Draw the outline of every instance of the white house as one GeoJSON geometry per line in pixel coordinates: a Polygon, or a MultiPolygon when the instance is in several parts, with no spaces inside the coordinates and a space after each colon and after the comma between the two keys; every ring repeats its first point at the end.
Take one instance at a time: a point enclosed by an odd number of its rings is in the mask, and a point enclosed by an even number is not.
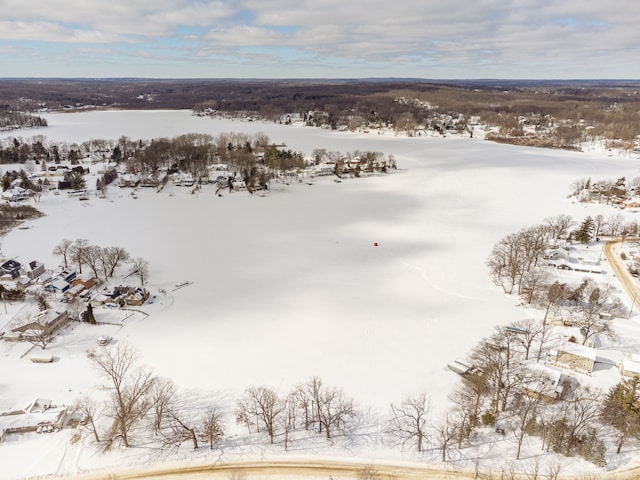
{"type": "Polygon", "coordinates": [[[553,361],[556,366],[573,370],[580,373],[590,374],[592,371],[595,363],[597,351],[595,348],[589,347],[571,342],[566,342],[561,346],[559,347],[554,355],[552,355],[553,361]]]}
{"type": "Polygon", "coordinates": [[[640,354],[631,354],[630,357],[623,360],[620,366],[622,376],[629,377],[640,376],[640,354]]]}
{"type": "Polygon", "coordinates": [[[2,200],[14,202],[28,199],[29,197],[27,190],[17,186],[15,186],[3,192],[1,196],[2,200]]]}

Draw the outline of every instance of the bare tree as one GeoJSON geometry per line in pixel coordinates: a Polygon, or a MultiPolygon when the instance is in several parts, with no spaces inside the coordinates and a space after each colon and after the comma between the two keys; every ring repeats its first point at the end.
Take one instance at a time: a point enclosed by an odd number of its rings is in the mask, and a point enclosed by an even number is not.
{"type": "Polygon", "coordinates": [[[541,462],[539,457],[535,457],[532,464],[525,469],[524,473],[527,480],[538,480],[541,476],[541,462]]]}
{"type": "Polygon", "coordinates": [[[330,440],[333,430],[342,431],[349,420],[355,416],[355,412],[352,399],[346,397],[342,390],[337,388],[325,387],[321,389],[317,406],[319,422],[324,427],[326,438],[330,440]]]}
{"type": "Polygon", "coordinates": [[[552,463],[547,465],[546,472],[546,477],[550,480],[556,480],[558,479],[562,469],[562,464],[558,461],[557,460],[552,463]]]}
{"type": "Polygon", "coordinates": [[[91,359],[101,375],[110,381],[112,390],[110,415],[114,420],[114,433],[120,436],[125,447],[129,447],[129,432],[133,425],[143,417],[151,406],[150,393],[155,380],[150,370],[138,365],[137,355],[132,348],[124,344],[119,344],[115,347],[104,349],[101,354],[92,356],[91,359]]]}
{"type": "Polygon", "coordinates": [[[398,404],[391,404],[392,416],[388,430],[389,434],[393,437],[395,442],[403,446],[408,442],[414,443],[418,452],[424,451],[424,444],[427,439],[427,417],[430,407],[426,393],[422,393],[416,396],[410,396],[406,397],[398,404]]]}
{"type": "Polygon", "coordinates": [[[114,272],[118,265],[128,261],[130,257],[127,251],[120,247],[107,247],[102,250],[103,257],[102,262],[106,272],[106,276],[113,277],[114,272]]]}
{"type": "Polygon", "coordinates": [[[85,303],[80,301],[77,297],[73,297],[67,304],[66,310],[72,320],[77,320],[78,322],[81,318],[81,315],[84,311],[86,307],[85,303]]]}
{"type": "Polygon", "coordinates": [[[154,432],[157,434],[160,430],[162,426],[162,420],[165,418],[166,412],[174,397],[175,393],[175,386],[171,380],[164,378],[157,378],[153,384],[150,391],[150,398],[153,406],[154,416],[154,432]]]}
{"type": "Polygon", "coordinates": [[[434,424],[435,435],[434,436],[438,443],[438,449],[441,454],[441,461],[446,462],[448,453],[452,447],[457,434],[455,424],[451,420],[448,414],[446,414],[434,424]]]}
{"type": "MultiPolygon", "coordinates": [[[[524,390],[531,393],[524,393],[519,396],[514,411],[515,423],[514,434],[516,437],[517,447],[516,456],[516,460],[520,459],[522,443],[527,432],[528,427],[531,421],[535,421],[542,399],[542,395],[548,392],[543,392],[524,390]]],[[[543,383],[536,383],[536,385],[540,385],[543,383]]]]}
{"type": "Polygon", "coordinates": [[[528,304],[532,303],[534,299],[538,297],[540,293],[545,287],[549,278],[549,271],[543,268],[535,267],[526,272],[523,276],[522,281],[521,294],[523,298],[528,304]]]}
{"type": "Polygon", "coordinates": [[[313,423],[317,422],[318,424],[319,433],[323,433],[323,425],[320,420],[319,405],[321,401],[320,397],[325,387],[323,382],[320,377],[314,376],[305,384],[305,388],[311,400],[313,423]]]}
{"type": "Polygon", "coordinates": [[[598,214],[593,217],[594,225],[594,236],[595,238],[599,238],[601,232],[603,227],[606,223],[606,222],[605,218],[603,214],[598,214]]]}
{"type": "Polygon", "coordinates": [[[209,407],[207,410],[201,423],[200,434],[200,439],[208,443],[212,451],[220,442],[224,435],[221,419],[221,415],[216,407],[209,407]]]}
{"type": "Polygon", "coordinates": [[[528,360],[531,348],[536,340],[540,335],[543,327],[538,320],[531,318],[527,318],[512,323],[511,326],[513,328],[515,343],[521,345],[524,350],[524,361],[528,360]]]}
{"type": "Polygon", "coordinates": [[[132,262],[132,273],[136,275],[139,279],[142,286],[144,286],[146,281],[148,280],[149,272],[149,262],[143,258],[137,257],[132,262]]]}
{"type": "Polygon", "coordinates": [[[455,438],[458,448],[462,448],[463,442],[468,439],[471,435],[478,422],[477,416],[474,416],[475,406],[470,396],[466,395],[469,392],[465,390],[456,390],[448,397],[452,404],[448,416],[449,420],[454,427],[455,433],[455,438]]]}
{"type": "Polygon", "coordinates": [[[509,401],[522,383],[522,356],[518,357],[518,351],[513,347],[517,344],[515,334],[501,327],[497,327],[493,335],[483,341],[472,351],[472,358],[475,364],[479,365],[486,376],[493,394],[494,413],[505,410],[509,401]]]}
{"type": "Polygon", "coordinates": [[[72,241],[66,238],[61,241],[61,243],[54,247],[53,254],[62,257],[64,268],[68,268],[68,262],[70,255],[71,257],[72,241]]]}
{"type": "Polygon", "coordinates": [[[284,432],[284,443],[285,451],[287,451],[289,447],[290,439],[290,433],[294,431],[296,427],[296,416],[297,404],[296,399],[292,391],[289,395],[285,402],[285,408],[283,414],[282,424],[282,428],[284,432]]]}
{"type": "Polygon", "coordinates": [[[624,217],[620,214],[612,214],[606,219],[605,224],[608,228],[608,232],[611,237],[617,236],[621,231],[624,224],[624,217]]]}
{"type": "Polygon", "coordinates": [[[540,362],[542,355],[548,353],[549,349],[555,348],[559,342],[559,337],[553,329],[552,326],[547,323],[543,323],[540,331],[538,343],[538,351],[536,357],[536,362],[540,362]]]}
{"type": "Polygon", "coordinates": [[[517,234],[510,234],[502,239],[494,246],[490,255],[487,261],[494,283],[502,287],[505,293],[511,294],[520,281],[526,270],[527,259],[526,259],[521,236],[517,234]]]}
{"type": "Polygon", "coordinates": [[[546,325],[549,313],[553,310],[556,309],[568,298],[570,291],[566,284],[561,284],[556,281],[545,289],[539,300],[540,305],[544,308],[545,312],[543,320],[543,325],[546,325]]]}
{"type": "Polygon", "coordinates": [[[296,385],[289,395],[288,401],[301,411],[303,416],[305,430],[308,430],[315,422],[315,416],[312,410],[313,404],[313,399],[306,385],[296,385]]]}
{"type": "Polygon", "coordinates": [[[84,429],[93,434],[96,443],[100,443],[100,440],[96,424],[96,420],[98,419],[101,410],[98,403],[93,398],[86,396],[82,396],[78,400],[75,406],[76,411],[79,412],[82,417],[79,425],[84,429]]]}
{"type": "Polygon", "coordinates": [[[258,431],[261,424],[265,428],[270,439],[270,443],[274,444],[275,429],[279,421],[279,417],[283,412],[285,408],[284,402],[272,388],[262,386],[260,387],[250,387],[246,389],[242,398],[238,401],[236,413],[236,418],[238,422],[247,425],[250,429],[250,424],[255,424],[258,431]]]}
{"type": "Polygon", "coordinates": [[[588,183],[588,179],[584,178],[580,179],[578,179],[572,182],[570,188],[570,196],[577,196],[586,188],[587,188],[588,183]]]}
{"type": "Polygon", "coordinates": [[[573,219],[570,215],[560,214],[554,217],[549,217],[545,218],[545,222],[549,230],[549,234],[554,241],[555,246],[561,238],[565,238],[569,233],[570,229],[575,225],[575,221],[573,219]]]}
{"type": "Polygon", "coordinates": [[[610,313],[619,313],[622,309],[622,303],[618,297],[613,294],[612,287],[608,285],[604,286],[598,284],[590,279],[585,279],[582,283],[576,290],[577,294],[575,299],[580,312],[579,321],[580,331],[583,336],[583,346],[591,338],[598,333],[610,336],[615,336],[610,320],[610,313]]]}
{"type": "Polygon", "coordinates": [[[548,242],[549,230],[546,225],[536,225],[536,226],[524,228],[518,234],[521,238],[526,264],[525,267],[525,272],[529,272],[533,267],[537,267],[539,261],[542,257],[548,242]]]}
{"type": "Polygon", "coordinates": [[[70,247],[69,254],[70,258],[77,264],[78,269],[78,273],[82,274],[82,267],[84,263],[84,252],[85,248],[89,245],[88,240],[84,239],[76,239],[72,246],[70,247]]]}
{"type": "Polygon", "coordinates": [[[53,334],[47,324],[41,321],[32,321],[19,328],[22,330],[22,338],[33,345],[38,346],[43,350],[53,341],[53,334]]]}
{"type": "Polygon", "coordinates": [[[581,442],[585,439],[600,415],[602,399],[600,392],[589,387],[579,386],[574,392],[573,397],[561,403],[553,419],[552,424],[551,433],[548,440],[555,450],[564,454],[569,455],[573,454],[581,442]]]}
{"type": "Polygon", "coordinates": [[[173,403],[165,412],[167,426],[164,430],[164,442],[165,446],[171,446],[177,448],[181,446],[184,442],[191,442],[195,451],[199,446],[198,440],[199,436],[197,429],[197,423],[184,408],[179,408],[173,403]]]}
{"type": "MultiPolygon", "coordinates": [[[[104,260],[104,256],[102,247],[91,245],[85,245],[80,251],[80,258],[82,263],[89,266],[95,278],[100,278],[100,274],[105,271],[103,260],[104,260]]],[[[104,276],[105,281],[108,280],[106,272],[104,276]]]]}
{"type": "Polygon", "coordinates": [[[470,414],[472,425],[475,426],[478,422],[482,400],[487,396],[491,394],[492,388],[489,381],[489,375],[485,371],[481,371],[476,374],[464,376],[462,384],[451,394],[464,400],[465,403],[470,406],[470,414]]]}

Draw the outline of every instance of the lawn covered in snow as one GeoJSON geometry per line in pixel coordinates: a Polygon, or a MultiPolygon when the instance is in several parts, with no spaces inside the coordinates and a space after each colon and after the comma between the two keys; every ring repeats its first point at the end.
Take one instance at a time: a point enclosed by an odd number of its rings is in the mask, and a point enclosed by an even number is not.
{"type": "MultiPolygon", "coordinates": [[[[80,142],[94,138],[152,138],[186,133],[265,132],[272,141],[309,155],[314,148],[345,152],[371,150],[394,156],[400,168],[387,174],[333,182],[329,176],[312,183],[274,184],[265,196],[239,192],[217,196],[213,185],[191,194],[192,189],[170,186],[160,192],[140,189],[133,199],[129,190],[110,186],[105,197],[82,202],[64,195],[44,195],[37,207],[47,215],[1,238],[1,255],[27,263],[36,258],[49,268],[60,263],[51,250],[64,238],[84,238],[94,245],[123,247],[134,257],[145,257],[151,265],[149,288],[157,300],[140,308],[147,314],[123,319],[125,313],[96,309],[96,316],[115,324],[96,327],[81,325],[66,331],[47,349],[57,358],[53,364],[33,364],[23,355],[26,346],[1,343],[0,410],[18,407],[39,396],[70,405],[82,393],[96,392],[100,384],[85,355],[103,333],[137,348],[143,363],[152,367],[157,375],[169,378],[181,389],[216,395],[228,411],[227,422],[233,430],[233,407],[238,395],[249,385],[268,385],[284,392],[317,374],[329,385],[340,387],[363,409],[386,415],[390,403],[425,390],[430,397],[434,415],[443,412],[458,377],[447,368],[447,363],[464,355],[497,324],[505,324],[536,313],[519,307],[520,299],[504,295],[490,280],[485,262],[492,246],[503,236],[554,215],[567,212],[579,221],[595,212],[613,213],[566,200],[570,183],[579,177],[608,178],[639,176],[638,167],[628,158],[600,151],[568,152],[499,145],[474,138],[339,133],[305,127],[193,117],[189,112],[107,112],[44,115],[51,126],[45,129],[6,133],[4,137],[42,135],[53,141],[80,142]],[[173,292],[175,284],[184,280],[194,283],[173,292]]],[[[94,452],[65,444],[61,435],[31,435],[0,444],[0,463],[11,476],[70,472],[103,463],[94,452]],[[17,460],[26,449],[40,451],[29,465],[17,460]]],[[[126,452],[129,462],[150,461],[146,453],[126,452]]],[[[0,325],[11,319],[17,307],[10,305],[6,315],[0,306],[0,325]]],[[[380,447],[364,445],[354,455],[364,457],[380,447]]],[[[637,333],[636,315],[624,328],[637,333]]],[[[391,449],[379,455],[397,456],[391,449]]]]}

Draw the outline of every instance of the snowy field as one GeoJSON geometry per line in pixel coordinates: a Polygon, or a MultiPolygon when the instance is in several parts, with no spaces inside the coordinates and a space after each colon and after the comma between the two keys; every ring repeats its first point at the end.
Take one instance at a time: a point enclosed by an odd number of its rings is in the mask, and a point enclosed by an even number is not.
{"type": "MultiPolygon", "coordinates": [[[[49,140],[74,142],[125,135],[135,140],[189,133],[264,132],[275,142],[309,155],[315,147],[335,151],[372,150],[396,157],[399,169],[387,175],[349,179],[337,184],[326,177],[313,183],[274,184],[265,197],[238,192],[217,197],[213,185],[192,196],[190,189],[170,186],[161,192],[141,189],[134,200],[128,190],[110,186],[105,199],[94,197],[85,202],[54,195],[44,196],[37,206],[47,215],[1,238],[1,255],[25,262],[37,259],[50,268],[60,261],[51,251],[64,238],[84,238],[99,246],[122,246],[134,257],[145,257],[151,264],[150,289],[158,300],[141,308],[146,313],[123,320],[122,312],[95,311],[121,326],[106,325],[100,333],[83,324],[61,336],[48,349],[58,360],[50,365],[33,364],[21,356],[26,346],[0,343],[0,410],[18,407],[39,396],[70,405],[80,394],[95,392],[100,383],[85,357],[99,335],[106,334],[138,348],[142,360],[158,375],[172,379],[180,389],[208,392],[228,403],[230,429],[235,398],[249,385],[268,385],[285,394],[291,386],[318,374],[326,384],[343,388],[364,409],[387,414],[389,403],[425,390],[430,396],[434,414],[442,412],[458,377],[447,368],[447,363],[462,356],[495,327],[531,315],[491,283],[485,261],[492,247],[501,237],[564,212],[580,220],[599,211],[566,200],[572,180],[640,176],[640,168],[629,159],[597,150],[578,153],[499,145],[478,139],[339,133],[305,127],[193,117],[189,112],[106,112],[45,115],[51,127],[45,129],[5,133],[4,137],[43,135],[49,140]],[[181,290],[170,291],[180,281],[194,282],[181,290]]],[[[0,478],[75,472],[103,462],[92,452],[68,445],[64,435],[32,435],[0,444],[0,478]],[[18,460],[25,447],[38,452],[28,464],[18,460]]],[[[625,328],[637,341],[638,319],[634,315],[625,328]]],[[[0,307],[0,327],[17,313],[10,304],[7,315],[0,307]]],[[[128,462],[145,462],[134,452],[126,452],[128,462]]],[[[368,456],[365,448],[345,455],[368,456]]]]}

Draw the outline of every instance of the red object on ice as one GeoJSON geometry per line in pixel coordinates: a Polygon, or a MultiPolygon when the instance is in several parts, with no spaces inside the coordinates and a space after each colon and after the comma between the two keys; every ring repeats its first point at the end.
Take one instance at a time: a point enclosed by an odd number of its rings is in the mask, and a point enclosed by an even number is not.
{"type": "Polygon", "coordinates": [[[374,242],[373,246],[377,246],[376,247],[378,246],[378,242],[374,242]]]}

